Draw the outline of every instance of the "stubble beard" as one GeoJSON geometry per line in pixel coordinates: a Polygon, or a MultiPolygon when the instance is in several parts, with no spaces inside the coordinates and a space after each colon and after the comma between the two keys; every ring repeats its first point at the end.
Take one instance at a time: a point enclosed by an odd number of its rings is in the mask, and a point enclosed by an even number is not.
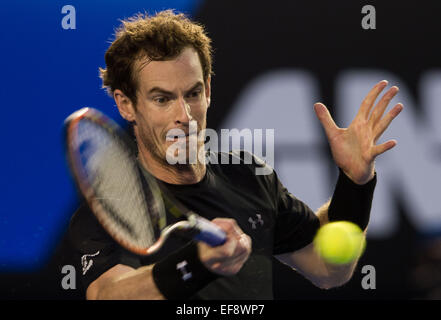
{"type": "MultiPolygon", "coordinates": [[[[189,170],[193,166],[200,166],[201,164],[198,159],[196,164],[189,164],[189,156],[190,152],[189,145],[189,140],[186,144],[186,161],[187,163],[183,164],[177,163],[172,165],[167,161],[166,156],[166,150],[162,150],[161,146],[165,145],[164,141],[166,141],[165,137],[160,137],[164,139],[162,141],[158,141],[152,130],[148,129],[149,132],[138,130],[137,144],[141,143],[145,151],[149,153],[152,159],[156,162],[162,167],[166,169],[170,169],[172,167],[180,171],[185,171],[189,170]]],[[[204,142],[197,141],[197,149],[196,154],[198,155],[201,148],[204,148],[204,142]]],[[[199,133],[202,129],[198,124],[197,133],[197,138],[199,133]]]]}

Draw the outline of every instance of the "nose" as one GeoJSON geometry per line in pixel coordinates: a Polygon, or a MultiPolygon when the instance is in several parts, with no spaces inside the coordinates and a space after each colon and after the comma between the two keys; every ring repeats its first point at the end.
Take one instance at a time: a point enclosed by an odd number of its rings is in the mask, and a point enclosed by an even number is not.
{"type": "Polygon", "coordinates": [[[176,120],[176,123],[181,124],[187,124],[193,119],[191,113],[191,108],[189,104],[184,100],[186,99],[179,99],[178,102],[178,107],[179,109],[176,120]]]}

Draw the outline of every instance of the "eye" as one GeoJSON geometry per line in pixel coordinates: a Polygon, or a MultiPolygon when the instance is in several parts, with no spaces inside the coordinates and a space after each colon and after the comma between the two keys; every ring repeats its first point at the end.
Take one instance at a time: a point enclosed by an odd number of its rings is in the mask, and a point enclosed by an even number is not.
{"type": "Polygon", "coordinates": [[[153,99],[155,103],[160,104],[158,105],[163,105],[167,103],[169,100],[169,98],[164,96],[158,96],[153,99]]]}
{"type": "Polygon", "coordinates": [[[201,90],[200,89],[196,89],[198,90],[195,90],[189,93],[188,96],[190,98],[199,98],[200,94],[201,94],[201,90]]]}

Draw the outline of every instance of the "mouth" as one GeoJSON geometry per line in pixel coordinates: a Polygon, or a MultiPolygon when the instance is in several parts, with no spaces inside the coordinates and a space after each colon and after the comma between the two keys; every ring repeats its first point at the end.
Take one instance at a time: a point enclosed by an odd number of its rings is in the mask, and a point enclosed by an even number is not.
{"type": "Polygon", "coordinates": [[[196,136],[196,133],[186,133],[182,134],[182,133],[180,134],[170,134],[166,135],[166,140],[169,141],[175,141],[183,139],[188,139],[190,137],[196,136]]]}

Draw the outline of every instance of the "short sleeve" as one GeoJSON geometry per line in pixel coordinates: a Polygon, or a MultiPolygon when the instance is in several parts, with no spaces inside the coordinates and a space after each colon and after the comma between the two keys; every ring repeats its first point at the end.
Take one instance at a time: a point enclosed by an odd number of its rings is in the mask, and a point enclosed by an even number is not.
{"type": "Polygon", "coordinates": [[[283,185],[278,178],[276,173],[274,171],[274,179],[277,203],[277,211],[274,238],[274,246],[273,253],[274,255],[296,251],[311,243],[320,225],[319,219],[311,209],[304,203],[291,194],[283,185]]]}
{"type": "Polygon", "coordinates": [[[71,220],[68,233],[68,239],[70,250],[70,259],[73,263],[77,272],[77,281],[85,293],[89,285],[102,274],[117,264],[121,264],[136,268],[141,267],[141,262],[140,257],[126,250],[113,240],[101,226],[93,214],[87,206],[83,205],[74,215],[71,220]]]}

